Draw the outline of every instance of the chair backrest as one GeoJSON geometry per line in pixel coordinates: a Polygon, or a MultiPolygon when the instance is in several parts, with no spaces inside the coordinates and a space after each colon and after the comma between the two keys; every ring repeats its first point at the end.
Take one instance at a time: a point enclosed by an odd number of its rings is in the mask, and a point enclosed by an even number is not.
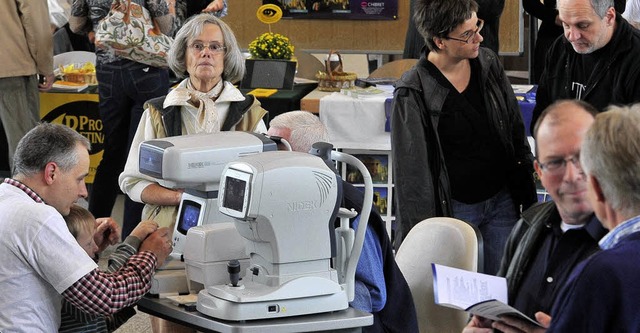
{"type": "Polygon", "coordinates": [[[369,78],[392,78],[399,79],[402,75],[405,72],[415,65],[418,59],[401,59],[386,63],[372,72],[369,76],[369,78]]]}
{"type": "Polygon", "coordinates": [[[468,321],[469,314],[463,311],[437,305],[434,301],[433,278],[431,264],[434,263],[472,271],[477,271],[482,253],[482,237],[477,227],[457,219],[445,217],[437,217],[424,220],[413,227],[403,241],[396,255],[396,261],[406,280],[411,290],[416,309],[420,333],[433,332],[445,333],[450,332],[460,333],[468,321]]]}
{"type": "Polygon", "coordinates": [[[296,77],[312,80],[316,80],[316,72],[325,70],[325,66],[322,61],[317,58],[311,54],[304,51],[297,51],[295,54],[297,61],[297,68],[296,77]]]}

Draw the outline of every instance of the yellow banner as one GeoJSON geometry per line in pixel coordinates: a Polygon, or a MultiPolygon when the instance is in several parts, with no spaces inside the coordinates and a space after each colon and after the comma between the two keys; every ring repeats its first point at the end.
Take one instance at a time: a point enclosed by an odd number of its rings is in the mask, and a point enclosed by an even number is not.
{"type": "Polygon", "coordinates": [[[104,135],[102,132],[102,123],[99,116],[98,103],[99,99],[98,94],[84,93],[40,93],[40,114],[41,120],[52,123],[63,124],[75,130],[79,133],[88,138],[92,145],[90,153],[90,166],[89,173],[85,180],[88,183],[93,183],[95,173],[103,154],[104,135]]]}

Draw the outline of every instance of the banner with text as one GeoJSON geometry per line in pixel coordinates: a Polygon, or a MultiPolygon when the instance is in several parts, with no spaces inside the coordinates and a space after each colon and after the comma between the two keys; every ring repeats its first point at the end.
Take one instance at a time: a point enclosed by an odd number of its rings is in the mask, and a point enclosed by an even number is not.
{"type": "Polygon", "coordinates": [[[275,4],[281,7],[283,11],[283,17],[299,19],[343,19],[348,20],[352,19],[361,20],[392,20],[397,19],[398,9],[398,0],[298,0],[263,0],[263,4],[275,4]]]}

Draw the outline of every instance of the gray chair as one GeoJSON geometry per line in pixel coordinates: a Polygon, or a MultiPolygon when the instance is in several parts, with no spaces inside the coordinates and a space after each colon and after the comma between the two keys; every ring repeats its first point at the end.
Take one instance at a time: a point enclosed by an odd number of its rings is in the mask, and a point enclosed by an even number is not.
{"type": "Polygon", "coordinates": [[[401,59],[386,63],[372,72],[369,76],[369,78],[390,78],[399,79],[404,73],[410,69],[417,63],[418,59],[401,59]]]}
{"type": "Polygon", "coordinates": [[[445,217],[435,217],[424,220],[413,227],[403,241],[396,255],[396,261],[406,280],[409,285],[416,308],[420,333],[434,333],[461,332],[469,318],[469,314],[463,311],[437,305],[434,301],[433,276],[431,264],[434,263],[477,272],[482,265],[483,252],[482,237],[477,227],[461,220],[445,217]]]}
{"type": "Polygon", "coordinates": [[[304,51],[296,51],[295,54],[297,61],[297,68],[296,77],[312,80],[316,80],[316,72],[325,70],[325,65],[317,58],[311,54],[304,51]]]}

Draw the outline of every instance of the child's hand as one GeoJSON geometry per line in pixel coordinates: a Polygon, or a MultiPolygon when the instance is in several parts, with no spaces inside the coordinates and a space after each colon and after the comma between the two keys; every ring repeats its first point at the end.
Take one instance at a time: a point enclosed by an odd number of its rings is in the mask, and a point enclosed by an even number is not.
{"type": "Polygon", "coordinates": [[[131,233],[130,235],[134,236],[141,240],[142,241],[146,239],[148,235],[154,232],[158,229],[158,224],[155,222],[151,220],[144,220],[146,221],[141,221],[131,233]]]}
{"type": "Polygon", "coordinates": [[[98,252],[102,252],[104,249],[110,245],[116,245],[119,241],[121,232],[119,227],[115,220],[110,217],[104,218],[96,218],[96,230],[94,236],[94,240],[99,250],[98,252]]]}

